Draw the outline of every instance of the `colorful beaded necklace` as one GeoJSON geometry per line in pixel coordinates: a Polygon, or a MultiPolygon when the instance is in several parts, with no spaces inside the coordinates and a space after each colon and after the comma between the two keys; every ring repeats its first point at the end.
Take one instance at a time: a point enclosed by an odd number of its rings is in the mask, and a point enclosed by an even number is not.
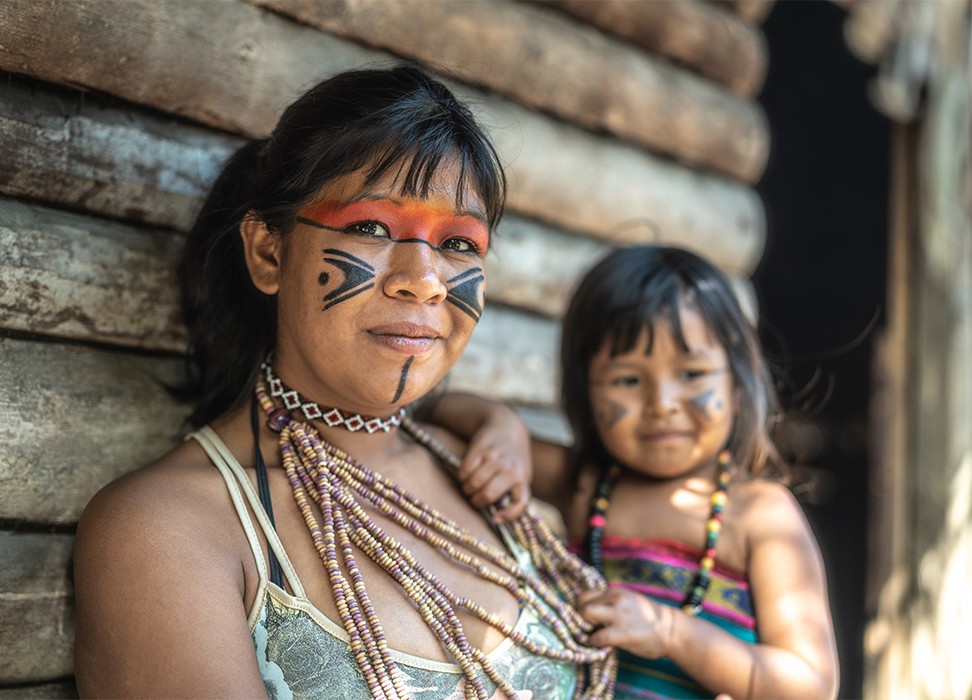
{"type": "MultiPolygon", "coordinates": [[[[716,556],[716,544],[721,531],[723,512],[727,501],[730,478],[731,453],[724,449],[719,455],[717,460],[718,470],[715,488],[710,498],[710,511],[706,524],[706,537],[702,555],[699,561],[698,568],[681,607],[687,614],[696,615],[702,610],[703,600],[711,581],[711,572],[715,564],[716,556]]],[[[592,498],[588,534],[588,554],[590,562],[599,572],[604,573],[602,548],[601,546],[611,494],[618,479],[624,470],[618,463],[612,463],[604,473],[592,498]]]]}
{"type": "MultiPolygon", "coordinates": [[[[276,405],[262,380],[257,381],[256,396],[272,430],[278,434],[283,466],[316,548],[326,569],[343,627],[349,636],[351,650],[374,698],[405,698],[403,681],[365,587],[366,582],[356,562],[355,548],[384,570],[401,587],[438,639],[455,659],[464,675],[464,698],[489,698],[480,671],[508,698],[516,698],[516,691],[482,650],[470,645],[456,613],[463,609],[502,632],[504,636],[530,652],[551,659],[577,664],[577,697],[593,699],[612,697],[617,661],[614,650],[586,646],[592,627],[567,601],[575,601],[582,590],[604,589],[606,584],[596,571],[573,557],[543,523],[529,512],[504,530],[532,557],[536,570],[522,566],[507,550],[479,541],[461,526],[324,440],[314,426],[294,419],[287,410],[276,405]],[[455,594],[415,558],[414,554],[379,526],[361,503],[367,503],[388,519],[431,545],[448,558],[509,591],[519,601],[521,609],[530,608],[557,637],[563,648],[541,645],[471,599],[455,594]],[[319,507],[319,518],[311,504],[319,507]]],[[[457,469],[461,460],[405,416],[401,428],[448,465],[457,469]]]]}

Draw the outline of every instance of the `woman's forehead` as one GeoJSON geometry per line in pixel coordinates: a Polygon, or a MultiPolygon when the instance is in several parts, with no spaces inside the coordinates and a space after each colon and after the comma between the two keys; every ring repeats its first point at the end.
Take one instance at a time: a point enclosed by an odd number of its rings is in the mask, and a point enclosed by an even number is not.
{"type": "Polygon", "coordinates": [[[377,177],[373,177],[374,166],[366,166],[333,179],[324,186],[312,202],[337,202],[349,204],[357,202],[382,200],[399,202],[421,200],[446,204],[453,212],[473,216],[485,221],[487,217],[483,203],[468,177],[464,177],[457,160],[439,164],[429,182],[427,192],[410,192],[407,175],[409,162],[388,168],[377,177]]]}

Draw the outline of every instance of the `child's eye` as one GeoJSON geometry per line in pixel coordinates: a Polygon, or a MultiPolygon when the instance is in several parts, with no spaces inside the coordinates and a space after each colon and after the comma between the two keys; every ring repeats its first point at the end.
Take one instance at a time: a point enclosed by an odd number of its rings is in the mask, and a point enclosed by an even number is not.
{"type": "Polygon", "coordinates": [[[689,381],[694,380],[703,377],[708,374],[707,370],[701,369],[686,369],[681,372],[681,379],[689,381]]]}
{"type": "Polygon", "coordinates": [[[365,221],[361,222],[355,222],[344,228],[346,232],[358,235],[377,238],[390,238],[390,233],[387,228],[383,224],[373,221],[365,221]]]}
{"type": "Polygon", "coordinates": [[[441,248],[447,250],[466,253],[474,253],[482,255],[482,252],[474,242],[465,238],[455,237],[447,240],[442,244],[441,248]]]}
{"type": "Polygon", "coordinates": [[[639,378],[633,375],[623,375],[614,377],[610,380],[610,384],[614,386],[627,387],[633,387],[639,385],[639,378]]]}

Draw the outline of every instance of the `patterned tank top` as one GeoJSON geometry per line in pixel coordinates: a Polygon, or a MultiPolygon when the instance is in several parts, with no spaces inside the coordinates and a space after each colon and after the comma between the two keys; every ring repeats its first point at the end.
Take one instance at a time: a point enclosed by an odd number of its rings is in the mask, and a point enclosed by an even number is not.
{"type": "MultiPolygon", "coordinates": [[[[363,700],[371,695],[351,651],[348,636],[343,627],[328,618],[309,601],[290,561],[247,474],[215,432],[206,427],[189,436],[199,442],[222,475],[248,539],[260,576],[258,591],[248,617],[260,670],[270,700],[309,698],[335,700],[363,700]],[[269,580],[269,568],[256,529],[261,530],[282,571],[290,592],[269,580]]],[[[574,665],[534,655],[507,639],[487,654],[502,676],[509,680],[517,692],[518,700],[559,700],[573,697],[577,670],[574,665]]],[[[463,700],[463,675],[458,665],[419,657],[393,650],[392,655],[403,679],[407,695],[414,700],[463,700]]],[[[523,608],[514,627],[541,645],[564,648],[553,631],[529,609],[523,608]]],[[[510,547],[521,565],[535,570],[528,554],[510,547]]],[[[483,674],[482,679],[487,690],[495,693],[496,686],[483,674]]]]}

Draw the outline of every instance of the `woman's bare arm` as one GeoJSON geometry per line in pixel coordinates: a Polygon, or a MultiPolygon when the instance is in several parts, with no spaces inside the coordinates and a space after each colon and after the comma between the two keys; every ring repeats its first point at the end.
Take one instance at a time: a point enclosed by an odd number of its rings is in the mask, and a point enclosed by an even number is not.
{"type": "Polygon", "coordinates": [[[88,505],[79,524],[75,548],[75,586],[77,613],[75,665],[78,688],[82,697],[197,697],[258,698],[266,696],[246,618],[240,544],[246,541],[217,471],[194,475],[183,470],[147,468],[105,487],[88,505]]]}

